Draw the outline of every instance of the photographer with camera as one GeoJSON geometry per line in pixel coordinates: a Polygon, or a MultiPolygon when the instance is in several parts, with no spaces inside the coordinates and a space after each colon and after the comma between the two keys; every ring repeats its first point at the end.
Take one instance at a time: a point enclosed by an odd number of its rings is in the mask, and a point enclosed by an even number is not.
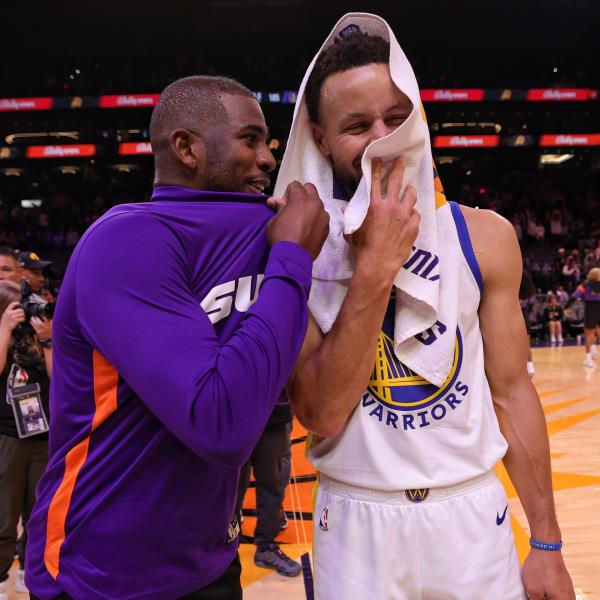
{"type": "Polygon", "coordinates": [[[34,252],[30,251],[21,251],[18,255],[18,261],[20,268],[20,272],[21,278],[26,280],[31,287],[31,291],[33,295],[33,300],[39,303],[54,300],[52,296],[48,291],[44,289],[45,280],[43,270],[53,262],[41,260],[39,256],[34,252]]]}
{"type": "Polygon", "coordinates": [[[24,529],[19,550],[20,567],[15,586],[16,592],[28,592],[24,582],[25,549],[27,542],[26,525],[35,501],[35,488],[48,460],[49,390],[52,361],[51,335],[52,321],[41,316],[48,313],[49,302],[40,301],[32,294],[28,283],[23,280],[21,288],[12,278],[0,281],[0,600],[7,600],[6,580],[13,561],[19,517],[22,517],[24,529]]]}

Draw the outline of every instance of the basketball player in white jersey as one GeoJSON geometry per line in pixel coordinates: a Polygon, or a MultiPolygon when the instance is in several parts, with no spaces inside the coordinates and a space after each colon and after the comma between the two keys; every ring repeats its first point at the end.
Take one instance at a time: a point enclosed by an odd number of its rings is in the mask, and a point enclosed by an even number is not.
{"type": "MultiPolygon", "coordinates": [[[[326,336],[313,319],[288,390],[299,420],[317,436],[308,457],[321,473],[314,514],[314,558],[316,600],[460,600],[575,599],[573,588],[561,554],[561,534],[555,515],[551,483],[549,449],[545,420],[537,394],[526,369],[526,334],[518,297],[522,260],[512,225],[493,212],[452,205],[465,275],[460,294],[456,351],[451,374],[439,389],[410,373],[392,356],[388,358],[399,375],[393,383],[377,382],[374,370],[376,350],[384,334],[393,338],[393,281],[410,254],[418,230],[414,188],[398,198],[404,167],[397,159],[387,179],[387,194],[382,194],[381,165],[374,160],[369,211],[361,227],[349,238],[356,264],[342,308],[326,336]],[[515,486],[529,522],[532,548],[521,572],[513,538],[506,494],[492,470],[501,458],[515,486]],[[387,384],[387,397],[379,392],[387,384]]],[[[393,84],[388,66],[389,46],[386,40],[358,33],[339,40],[322,53],[314,66],[305,94],[314,139],[321,153],[329,159],[341,194],[351,199],[361,179],[361,157],[369,143],[394,131],[413,109],[407,97],[393,84]]]]}

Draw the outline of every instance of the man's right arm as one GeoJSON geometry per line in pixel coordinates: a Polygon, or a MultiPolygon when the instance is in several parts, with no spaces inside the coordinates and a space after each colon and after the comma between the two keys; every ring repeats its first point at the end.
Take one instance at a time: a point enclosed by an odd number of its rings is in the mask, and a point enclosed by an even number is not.
{"type": "Polygon", "coordinates": [[[388,304],[394,278],[408,257],[417,234],[420,216],[413,209],[416,202],[416,191],[409,186],[400,202],[399,197],[405,165],[399,158],[389,172],[386,197],[381,192],[381,164],[374,160],[371,201],[368,213],[363,224],[349,241],[355,256],[355,270],[345,299],[332,329],[324,337],[313,318],[309,320],[308,332],[295,369],[288,385],[288,394],[294,406],[295,414],[307,429],[324,437],[332,437],[342,429],[367,387],[374,366],[375,350],[388,304]]]}

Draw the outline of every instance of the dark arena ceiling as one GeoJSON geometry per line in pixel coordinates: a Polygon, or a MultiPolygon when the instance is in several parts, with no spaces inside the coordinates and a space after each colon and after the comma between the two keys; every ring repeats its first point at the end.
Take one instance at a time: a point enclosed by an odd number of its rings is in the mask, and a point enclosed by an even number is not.
{"type": "Polygon", "coordinates": [[[343,13],[351,11],[374,12],[389,20],[406,52],[418,57],[439,52],[479,61],[492,54],[505,54],[507,59],[525,61],[531,56],[546,56],[550,59],[569,58],[587,60],[599,57],[600,3],[596,0],[392,0],[385,1],[299,0],[173,0],[166,2],[131,0],[24,2],[20,0],[2,0],[2,30],[3,60],[23,61],[41,51],[59,54],[77,52],[109,55],[124,52],[194,51],[195,46],[226,41],[230,49],[242,50],[249,39],[264,46],[265,52],[277,52],[277,44],[297,44],[314,48],[343,13]]]}

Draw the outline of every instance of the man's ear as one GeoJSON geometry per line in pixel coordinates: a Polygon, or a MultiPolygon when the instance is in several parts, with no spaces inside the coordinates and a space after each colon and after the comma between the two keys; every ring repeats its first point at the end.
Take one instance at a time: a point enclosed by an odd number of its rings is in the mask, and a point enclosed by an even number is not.
{"type": "Polygon", "coordinates": [[[178,162],[187,169],[196,172],[200,169],[202,169],[205,162],[205,147],[201,138],[185,129],[175,129],[170,136],[170,146],[178,162]]]}
{"type": "Polygon", "coordinates": [[[321,154],[325,157],[329,157],[331,153],[329,149],[328,145],[325,139],[324,131],[323,127],[319,124],[311,121],[310,125],[313,137],[314,140],[321,154]]]}

